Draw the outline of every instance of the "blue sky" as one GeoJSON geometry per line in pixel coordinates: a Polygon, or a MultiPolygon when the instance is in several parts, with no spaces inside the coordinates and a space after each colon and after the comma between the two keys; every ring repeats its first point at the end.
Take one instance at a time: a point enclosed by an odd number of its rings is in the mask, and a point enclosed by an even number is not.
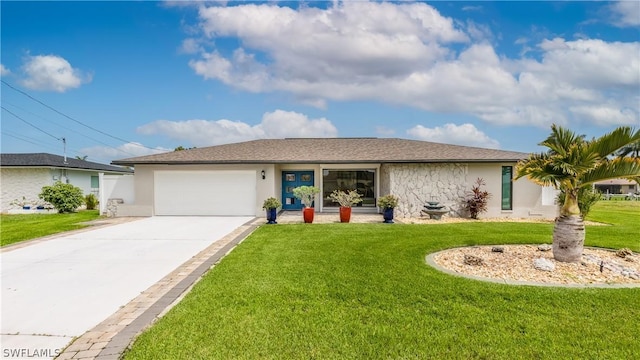
{"type": "Polygon", "coordinates": [[[201,147],[260,138],[308,137],[395,137],[528,152],[543,150],[536,145],[548,135],[551,123],[562,124],[588,136],[598,136],[621,125],[640,126],[640,2],[472,2],[450,1],[426,2],[150,2],[1,2],[2,152],[45,152],[62,154],[62,137],[66,139],[68,156],[88,156],[89,160],[106,163],[117,159],[171,150],[178,146],[201,147]]]}

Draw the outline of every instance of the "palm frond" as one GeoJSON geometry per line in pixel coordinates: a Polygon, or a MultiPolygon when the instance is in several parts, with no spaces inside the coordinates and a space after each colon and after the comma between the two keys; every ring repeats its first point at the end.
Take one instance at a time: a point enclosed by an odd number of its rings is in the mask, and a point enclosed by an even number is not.
{"type": "Polygon", "coordinates": [[[618,178],[632,178],[632,179],[640,177],[640,159],[624,157],[619,157],[612,160],[604,161],[600,163],[597,167],[583,175],[580,182],[580,186],[585,186],[590,185],[596,182],[606,180],[618,178]]]}
{"type": "Polygon", "coordinates": [[[552,155],[556,154],[559,155],[564,156],[569,153],[571,147],[584,142],[584,135],[578,135],[566,128],[553,124],[552,127],[552,132],[547,139],[546,139],[538,145],[549,147],[549,154],[552,155]]]}
{"type": "Polygon", "coordinates": [[[588,144],[589,152],[597,153],[603,158],[614,154],[623,148],[631,145],[640,141],[640,130],[635,131],[630,127],[619,127],[611,132],[602,136],[602,137],[589,141],[588,144]]]}

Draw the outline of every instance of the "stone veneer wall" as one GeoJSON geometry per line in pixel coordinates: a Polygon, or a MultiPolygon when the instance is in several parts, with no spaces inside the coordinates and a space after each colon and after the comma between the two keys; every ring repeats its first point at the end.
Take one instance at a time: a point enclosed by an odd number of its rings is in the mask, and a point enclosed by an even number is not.
{"type": "Polygon", "coordinates": [[[383,164],[380,169],[380,187],[381,195],[392,194],[400,198],[394,216],[399,217],[420,217],[423,207],[427,201],[438,201],[450,209],[449,216],[457,217],[461,216],[461,204],[468,189],[467,180],[468,168],[466,164],[426,164],[413,163],[409,164],[383,164]]]}

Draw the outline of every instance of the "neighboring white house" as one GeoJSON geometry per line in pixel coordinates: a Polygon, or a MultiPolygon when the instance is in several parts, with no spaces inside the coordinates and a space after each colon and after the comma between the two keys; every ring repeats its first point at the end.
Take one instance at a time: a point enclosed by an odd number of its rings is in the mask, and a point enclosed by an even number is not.
{"type": "Polygon", "coordinates": [[[176,215],[240,215],[265,216],[261,205],[266,198],[273,197],[280,199],[285,210],[301,209],[300,201],[292,196],[293,188],[303,185],[314,185],[322,190],[314,206],[317,211],[337,211],[337,205],[326,198],[335,189],[359,191],[364,201],[354,211],[377,212],[376,198],[388,194],[397,195],[400,200],[395,212],[396,217],[418,217],[427,201],[437,201],[451,209],[449,216],[464,216],[461,203],[477,178],[483,178],[486,183],[485,189],[492,195],[485,217],[554,218],[557,214],[557,207],[554,203],[554,193],[526,179],[513,180],[515,166],[518,161],[528,157],[526,153],[452,145],[401,139],[355,138],[324,138],[320,139],[266,139],[144,156],[114,161],[113,164],[135,166],[134,186],[135,198],[134,204],[122,204],[124,212],[129,216],[176,215]]]}
{"type": "Polygon", "coordinates": [[[606,195],[619,195],[640,194],[640,184],[635,181],[624,179],[613,179],[597,182],[594,185],[595,189],[606,195]]]}
{"type": "Polygon", "coordinates": [[[5,213],[12,208],[11,203],[15,200],[20,200],[24,197],[27,201],[36,202],[43,186],[52,185],[58,181],[72,184],[82,189],[85,195],[93,193],[99,198],[100,192],[100,183],[99,178],[100,174],[119,175],[130,174],[134,172],[127,168],[97,163],[45,153],[22,153],[20,154],[0,154],[0,185],[1,191],[0,212],[5,213]]]}

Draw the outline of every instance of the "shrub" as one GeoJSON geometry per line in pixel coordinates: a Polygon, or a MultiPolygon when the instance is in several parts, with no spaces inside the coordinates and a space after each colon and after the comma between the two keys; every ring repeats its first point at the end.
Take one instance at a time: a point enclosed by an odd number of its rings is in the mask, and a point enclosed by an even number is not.
{"type": "MultiPolygon", "coordinates": [[[[577,200],[578,198],[578,206],[583,218],[587,216],[591,208],[595,203],[601,199],[601,194],[596,190],[590,187],[582,187],[578,189],[577,200]]],[[[557,201],[558,204],[561,208],[564,204],[565,198],[565,193],[562,189],[558,194],[557,201]]]]}
{"type": "Polygon", "coordinates": [[[354,205],[363,201],[360,194],[354,190],[344,191],[339,190],[335,190],[327,197],[333,202],[339,203],[341,207],[350,207],[354,205]]]}
{"type": "Polygon", "coordinates": [[[397,207],[398,203],[398,198],[393,195],[389,194],[390,195],[385,195],[380,197],[378,200],[378,206],[383,209],[389,208],[393,208],[397,207]]]}
{"type": "Polygon", "coordinates": [[[81,189],[70,184],[66,184],[58,181],[53,186],[44,186],[41,193],[39,195],[40,198],[52,204],[59,213],[69,212],[73,212],[84,203],[84,199],[83,193],[81,189]]]}
{"type": "Polygon", "coordinates": [[[488,200],[491,196],[491,194],[484,190],[481,190],[480,187],[486,185],[482,178],[478,178],[475,183],[470,192],[468,192],[468,196],[465,201],[464,206],[465,210],[469,211],[471,219],[478,219],[478,215],[487,211],[487,206],[488,200]]]}
{"type": "Polygon", "coordinates": [[[315,199],[315,195],[319,193],[320,189],[314,186],[301,186],[293,189],[293,193],[296,198],[300,199],[305,207],[310,207],[315,199]]]}
{"type": "Polygon", "coordinates": [[[96,196],[93,194],[89,194],[85,196],[84,200],[86,205],[86,209],[88,210],[92,210],[96,209],[97,203],[98,205],[98,200],[96,196]]]}
{"type": "Polygon", "coordinates": [[[282,206],[281,202],[277,199],[273,197],[270,197],[263,201],[263,209],[267,210],[272,209],[276,209],[282,206]]]}

